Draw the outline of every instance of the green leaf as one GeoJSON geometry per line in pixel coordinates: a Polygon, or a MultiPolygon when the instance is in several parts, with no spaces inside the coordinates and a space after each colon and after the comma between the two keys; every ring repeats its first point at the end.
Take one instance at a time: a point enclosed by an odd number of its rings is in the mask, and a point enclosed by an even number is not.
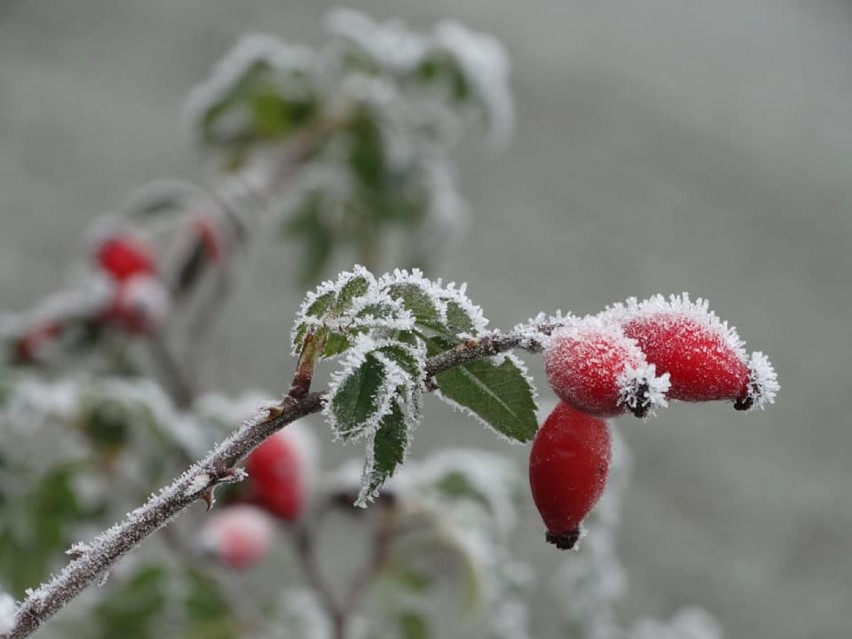
{"type": "Polygon", "coordinates": [[[372,466],[369,470],[366,482],[362,488],[357,502],[362,503],[376,494],[379,489],[393,474],[397,466],[403,463],[408,445],[408,432],[405,413],[398,403],[394,400],[390,412],[383,416],[372,443],[372,466]]]}
{"type": "Polygon", "coordinates": [[[373,356],[368,354],[362,363],[341,381],[330,399],[330,408],[337,434],[344,439],[352,439],[363,433],[368,427],[378,419],[381,406],[379,394],[385,382],[385,367],[373,356]]]}
{"type": "Polygon", "coordinates": [[[340,315],[353,306],[352,305],[355,299],[365,294],[369,289],[369,282],[367,278],[362,275],[354,274],[343,286],[338,294],[334,308],[335,315],[340,315]]]}
{"type": "Polygon", "coordinates": [[[412,611],[400,612],[399,619],[400,637],[403,639],[427,639],[431,636],[426,618],[421,614],[412,611]]]}
{"type": "Polygon", "coordinates": [[[461,305],[454,301],[447,301],[447,327],[450,333],[454,334],[465,333],[474,334],[476,331],[476,324],[468,311],[461,305]]]}
{"type": "Polygon", "coordinates": [[[443,398],[475,415],[499,433],[511,439],[521,442],[532,440],[538,426],[535,412],[534,391],[527,377],[511,359],[506,357],[500,366],[496,366],[491,359],[483,359],[470,362],[436,375],[435,380],[443,398]]]}
{"type": "Polygon", "coordinates": [[[434,304],[430,295],[420,286],[412,282],[400,282],[387,287],[388,294],[393,298],[401,301],[405,308],[410,311],[418,323],[433,328],[442,327],[439,311],[434,304]]]}

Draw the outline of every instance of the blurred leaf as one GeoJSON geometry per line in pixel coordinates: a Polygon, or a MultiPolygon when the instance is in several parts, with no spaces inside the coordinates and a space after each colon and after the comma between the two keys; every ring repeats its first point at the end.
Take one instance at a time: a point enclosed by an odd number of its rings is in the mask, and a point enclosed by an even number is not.
{"type": "Polygon", "coordinates": [[[167,574],[164,568],[154,565],[143,567],[129,580],[121,584],[119,588],[98,604],[94,611],[94,618],[98,624],[98,636],[102,639],[148,639],[156,635],[156,625],[166,603],[166,586],[167,574]]]}
{"type": "Polygon", "coordinates": [[[399,621],[400,637],[403,639],[427,639],[431,636],[429,630],[429,625],[424,615],[410,611],[399,614],[399,621]]]}
{"type": "Polygon", "coordinates": [[[215,581],[195,571],[191,571],[186,574],[188,590],[185,603],[189,627],[183,639],[235,639],[239,636],[234,619],[232,618],[230,603],[223,595],[215,581]]]}

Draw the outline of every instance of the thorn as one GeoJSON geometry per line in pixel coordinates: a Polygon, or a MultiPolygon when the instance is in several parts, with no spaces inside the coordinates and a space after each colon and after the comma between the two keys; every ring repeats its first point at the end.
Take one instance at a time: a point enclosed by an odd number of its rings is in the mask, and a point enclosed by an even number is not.
{"type": "Polygon", "coordinates": [[[206,504],[206,511],[209,512],[212,508],[216,500],[215,499],[214,490],[215,489],[211,488],[202,493],[201,498],[206,504]]]}
{"type": "Polygon", "coordinates": [[[267,416],[265,422],[269,422],[275,420],[283,414],[284,410],[282,406],[278,405],[274,405],[266,408],[267,412],[267,416]]]}

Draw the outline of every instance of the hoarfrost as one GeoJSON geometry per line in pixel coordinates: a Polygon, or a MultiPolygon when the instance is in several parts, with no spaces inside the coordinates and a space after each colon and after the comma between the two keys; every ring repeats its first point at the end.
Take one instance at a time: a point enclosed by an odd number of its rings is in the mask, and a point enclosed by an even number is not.
{"type": "Polygon", "coordinates": [[[749,360],[750,378],[749,398],[753,400],[752,409],[764,409],[766,405],[773,404],[780,388],[775,370],[766,356],[761,352],[757,351],[752,353],[749,360]]]}

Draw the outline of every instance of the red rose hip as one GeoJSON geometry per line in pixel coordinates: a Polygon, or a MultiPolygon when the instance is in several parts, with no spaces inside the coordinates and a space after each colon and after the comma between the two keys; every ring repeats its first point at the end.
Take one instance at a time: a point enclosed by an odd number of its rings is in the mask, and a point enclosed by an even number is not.
{"type": "Polygon", "coordinates": [[[303,511],[306,499],[306,475],[305,462],[295,438],[286,431],[290,428],[277,432],[250,453],[246,461],[246,468],[251,482],[254,501],[276,516],[287,521],[295,521],[303,511]]]}
{"type": "Polygon", "coordinates": [[[537,433],[530,453],[529,478],[533,499],[547,529],[546,539],[561,549],[573,548],[580,536],[580,525],[602,495],[606,484],[611,458],[611,438],[608,426],[605,421],[577,410],[562,401],[553,410],[537,433]]]}
{"type": "Polygon", "coordinates": [[[153,275],[157,272],[152,250],[149,246],[134,236],[127,234],[121,234],[109,237],[99,244],[95,254],[96,260],[100,267],[118,281],[123,281],[138,275],[153,275]]]}
{"type": "Polygon", "coordinates": [[[669,374],[671,386],[667,396],[671,399],[694,402],[720,400],[731,400],[739,411],[773,402],[778,386],[774,370],[766,357],[761,353],[753,353],[749,358],[735,329],[719,319],[708,307],[706,300],[690,301],[687,294],[666,299],[658,295],[642,302],[631,299],[624,305],[617,305],[604,314],[619,322],[627,336],[635,340],[647,358],[660,371],[669,374]]]}
{"type": "Polygon", "coordinates": [[[655,366],[649,363],[634,339],[627,338],[618,324],[604,321],[594,316],[572,321],[554,332],[546,344],[544,352],[545,370],[552,388],[562,401],[588,414],[600,417],[618,416],[628,410],[638,417],[644,417],[651,410],[666,405],[665,395],[669,387],[668,375],[657,376],[655,366]]]}

